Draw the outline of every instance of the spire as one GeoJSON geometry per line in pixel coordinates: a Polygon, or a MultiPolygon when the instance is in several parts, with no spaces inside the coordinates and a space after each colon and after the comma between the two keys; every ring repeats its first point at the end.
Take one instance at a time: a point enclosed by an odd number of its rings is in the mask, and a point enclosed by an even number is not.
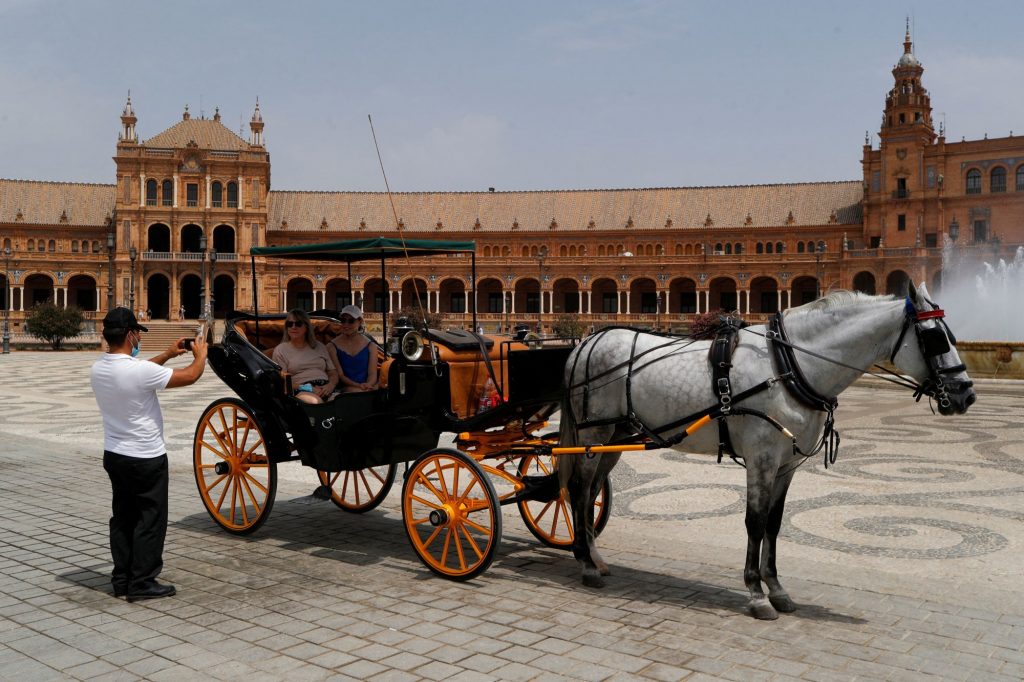
{"type": "Polygon", "coordinates": [[[135,127],[137,121],[132,104],[129,89],[127,100],[121,115],[122,129],[119,135],[119,142],[127,144],[134,144],[138,142],[135,127]]]}
{"type": "Polygon", "coordinates": [[[908,16],[906,22],[905,35],[903,44],[904,50],[897,63],[892,70],[894,85],[887,95],[880,134],[884,138],[891,134],[904,138],[909,133],[920,134],[927,144],[934,141],[935,135],[932,125],[930,98],[928,92],[922,85],[923,66],[913,52],[913,44],[910,33],[908,16]]]}
{"type": "Polygon", "coordinates": [[[249,141],[250,145],[260,147],[264,146],[263,131],[264,125],[260,110],[259,102],[257,96],[255,109],[250,122],[250,128],[251,132],[249,141]]]}
{"type": "Polygon", "coordinates": [[[904,45],[904,54],[912,54],[912,44],[909,27],[909,15],[906,18],[906,27],[904,45]]]}
{"type": "Polygon", "coordinates": [[[189,105],[187,104],[186,103],[184,110],[182,118],[182,120],[186,121],[190,119],[189,105]]]}
{"type": "Polygon", "coordinates": [[[221,118],[221,116],[219,112],[219,106],[215,108],[215,113],[213,119],[216,122],[220,122],[221,118]]]}

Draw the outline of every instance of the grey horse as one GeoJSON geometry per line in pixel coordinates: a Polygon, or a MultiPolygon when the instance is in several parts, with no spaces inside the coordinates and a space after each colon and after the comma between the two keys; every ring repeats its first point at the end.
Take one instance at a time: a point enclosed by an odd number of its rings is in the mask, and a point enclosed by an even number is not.
{"type": "MultiPolygon", "coordinates": [[[[976,399],[971,382],[955,349],[955,340],[923,286],[911,287],[907,299],[841,291],[785,312],[782,318],[799,369],[809,387],[820,395],[837,396],[875,363],[887,359],[915,383],[918,390],[936,399],[942,415],[963,414],[976,399]]],[[[672,338],[622,328],[595,333],[576,348],[567,363],[565,374],[566,395],[561,410],[560,446],[607,444],[638,439],[646,428],[668,425],[719,404],[708,356],[709,341],[672,338]]],[[[822,442],[828,413],[808,407],[787,384],[790,377],[773,356],[773,332],[763,325],[739,330],[739,342],[732,356],[731,382],[734,396],[767,381],[768,386],[735,405],[764,415],[734,414],[726,418],[734,452],[747,469],[746,524],[748,540],[744,574],[752,616],[770,620],[797,608],[777,578],[776,549],[786,495],[797,465],[822,442]]],[[[575,529],[573,551],[581,567],[583,584],[600,588],[610,571],[594,546],[593,500],[622,453],[558,457],[559,483],[569,496],[575,529]]],[[[712,422],[673,447],[685,452],[713,454],[719,452],[719,431],[712,422]]],[[[688,424],[678,424],[662,438],[679,434],[688,424]]]]}

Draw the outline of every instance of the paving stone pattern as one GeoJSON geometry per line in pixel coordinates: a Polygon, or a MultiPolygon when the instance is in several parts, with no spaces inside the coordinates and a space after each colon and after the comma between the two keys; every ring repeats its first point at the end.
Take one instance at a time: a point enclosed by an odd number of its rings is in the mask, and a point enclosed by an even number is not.
{"type": "Polygon", "coordinates": [[[18,353],[0,359],[0,679],[7,680],[491,680],[678,680],[1023,679],[1024,669],[1024,600],[1019,582],[1024,530],[1024,387],[1006,382],[979,383],[979,402],[964,419],[934,417],[907,394],[865,382],[844,393],[837,418],[844,439],[838,462],[826,471],[820,460],[808,461],[795,479],[780,547],[780,572],[801,609],[774,622],[758,622],[746,615],[741,575],[743,555],[743,471],[734,465],[670,452],[625,457],[615,473],[615,511],[599,543],[614,572],[604,590],[584,589],[569,554],[540,546],[508,507],[501,551],[488,573],[466,584],[435,578],[416,559],[403,533],[397,486],[380,510],[352,516],[310,496],[316,476],[296,463],[282,466],[276,505],[268,522],[252,537],[231,537],[214,526],[198,499],[191,468],[191,436],[203,407],[229,391],[209,372],[197,386],[162,393],[171,459],[171,516],[163,578],[179,587],[175,598],[131,604],[110,595],[107,535],[109,484],[101,465],[102,433],[87,377],[94,353],[18,353]]]}

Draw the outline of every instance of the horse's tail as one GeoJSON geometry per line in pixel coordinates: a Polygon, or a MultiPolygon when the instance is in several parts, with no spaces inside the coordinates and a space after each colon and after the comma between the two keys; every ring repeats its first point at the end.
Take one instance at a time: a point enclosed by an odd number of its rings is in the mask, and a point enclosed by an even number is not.
{"type": "MultiPolygon", "coordinates": [[[[559,445],[565,447],[578,445],[578,437],[577,424],[571,402],[571,389],[567,386],[561,401],[559,441],[559,445]]],[[[567,488],[569,480],[573,472],[574,466],[578,458],[573,456],[556,456],[555,463],[559,485],[563,498],[567,497],[567,488]]]]}

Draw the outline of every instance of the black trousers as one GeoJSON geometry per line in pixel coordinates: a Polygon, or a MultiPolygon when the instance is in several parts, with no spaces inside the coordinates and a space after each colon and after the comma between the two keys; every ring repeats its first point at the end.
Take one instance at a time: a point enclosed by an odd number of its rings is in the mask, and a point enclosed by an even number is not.
{"type": "Polygon", "coordinates": [[[116,593],[127,593],[143,589],[160,574],[163,564],[162,555],[166,534],[168,514],[168,461],[165,454],[155,458],[141,458],[125,456],[109,451],[104,451],[104,466],[112,485],[112,516],[109,523],[110,545],[114,565],[111,582],[116,593]]]}

